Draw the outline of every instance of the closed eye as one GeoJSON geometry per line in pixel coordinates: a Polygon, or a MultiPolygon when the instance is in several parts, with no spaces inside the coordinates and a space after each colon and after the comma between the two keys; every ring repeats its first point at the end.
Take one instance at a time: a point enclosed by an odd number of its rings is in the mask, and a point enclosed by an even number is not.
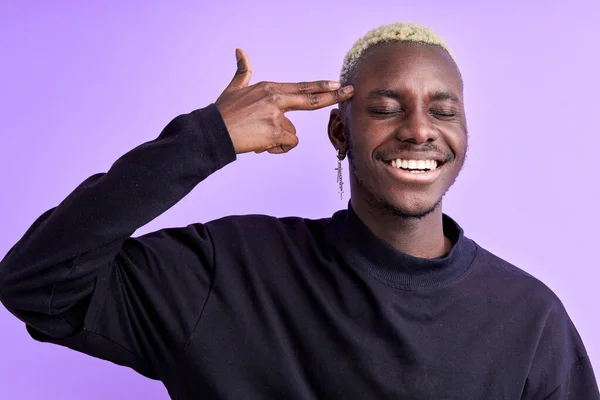
{"type": "Polygon", "coordinates": [[[375,109],[370,109],[368,110],[370,114],[377,115],[392,115],[401,113],[402,111],[401,109],[393,108],[379,108],[375,109]]]}
{"type": "Polygon", "coordinates": [[[457,114],[455,111],[451,110],[441,110],[437,109],[435,110],[431,110],[430,112],[434,117],[441,118],[452,118],[456,116],[457,114]]]}

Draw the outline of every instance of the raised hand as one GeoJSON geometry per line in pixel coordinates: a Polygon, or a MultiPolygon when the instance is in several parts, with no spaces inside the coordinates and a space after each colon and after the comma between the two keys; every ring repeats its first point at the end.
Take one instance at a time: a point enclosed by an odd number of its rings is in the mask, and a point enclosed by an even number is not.
{"type": "Polygon", "coordinates": [[[322,81],[291,83],[262,82],[249,86],[252,73],[252,68],[249,59],[243,50],[236,48],[237,70],[231,82],[215,103],[221,113],[237,154],[253,151],[257,153],[267,151],[274,154],[287,152],[298,144],[298,139],[294,125],[284,114],[289,111],[300,110],[315,110],[348,100],[353,96],[353,86],[341,88],[338,82],[328,81],[322,81]]]}

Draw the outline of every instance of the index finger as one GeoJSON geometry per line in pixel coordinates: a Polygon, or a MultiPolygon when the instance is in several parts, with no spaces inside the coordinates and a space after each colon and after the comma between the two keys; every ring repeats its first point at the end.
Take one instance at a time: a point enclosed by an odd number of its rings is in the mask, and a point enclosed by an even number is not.
{"type": "Polygon", "coordinates": [[[298,94],[280,95],[279,105],[284,112],[295,110],[315,110],[336,104],[351,99],[354,93],[354,88],[351,84],[337,90],[329,92],[298,94]]]}
{"type": "Polygon", "coordinates": [[[275,84],[278,93],[289,94],[300,94],[315,93],[328,92],[340,89],[340,83],[336,81],[321,80],[319,81],[304,82],[284,83],[279,83],[275,84]]]}

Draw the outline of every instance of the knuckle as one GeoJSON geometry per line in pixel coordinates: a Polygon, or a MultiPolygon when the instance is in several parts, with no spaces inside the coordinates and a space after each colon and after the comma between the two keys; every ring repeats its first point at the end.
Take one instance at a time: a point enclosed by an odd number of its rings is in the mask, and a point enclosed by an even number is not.
{"type": "Polygon", "coordinates": [[[281,95],[277,93],[274,92],[270,92],[267,96],[266,98],[269,103],[274,104],[278,102],[281,98],[281,95]]]}
{"type": "Polygon", "coordinates": [[[284,135],[284,131],[280,127],[276,127],[278,128],[272,130],[271,141],[278,144],[279,142],[280,144],[281,139],[284,135]]]}
{"type": "Polygon", "coordinates": [[[304,93],[308,91],[310,88],[310,84],[307,82],[300,82],[296,84],[297,91],[300,93],[304,93]]]}
{"type": "Polygon", "coordinates": [[[309,106],[314,107],[316,107],[317,106],[319,102],[319,98],[317,94],[311,93],[310,93],[306,95],[309,106]]]}
{"type": "Polygon", "coordinates": [[[339,101],[341,97],[340,92],[336,90],[336,91],[331,92],[331,95],[334,101],[335,100],[337,102],[339,101]]]}
{"type": "Polygon", "coordinates": [[[242,64],[238,64],[236,73],[239,75],[245,74],[250,72],[246,65],[242,64]]]}
{"type": "Polygon", "coordinates": [[[274,86],[275,86],[273,82],[263,81],[262,83],[261,81],[259,85],[264,91],[269,92],[274,92],[274,86]]]}
{"type": "Polygon", "coordinates": [[[270,114],[269,112],[268,120],[270,125],[274,127],[279,127],[281,123],[280,122],[280,112],[277,110],[273,110],[270,114]]]}

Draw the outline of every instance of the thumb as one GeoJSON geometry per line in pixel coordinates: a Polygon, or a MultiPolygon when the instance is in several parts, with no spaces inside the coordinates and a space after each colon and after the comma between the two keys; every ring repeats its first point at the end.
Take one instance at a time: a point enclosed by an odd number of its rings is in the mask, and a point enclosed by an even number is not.
{"type": "Polygon", "coordinates": [[[237,69],[235,74],[232,80],[225,90],[224,92],[228,92],[237,90],[248,86],[252,75],[252,68],[248,57],[246,53],[241,49],[236,49],[237,69]]]}

